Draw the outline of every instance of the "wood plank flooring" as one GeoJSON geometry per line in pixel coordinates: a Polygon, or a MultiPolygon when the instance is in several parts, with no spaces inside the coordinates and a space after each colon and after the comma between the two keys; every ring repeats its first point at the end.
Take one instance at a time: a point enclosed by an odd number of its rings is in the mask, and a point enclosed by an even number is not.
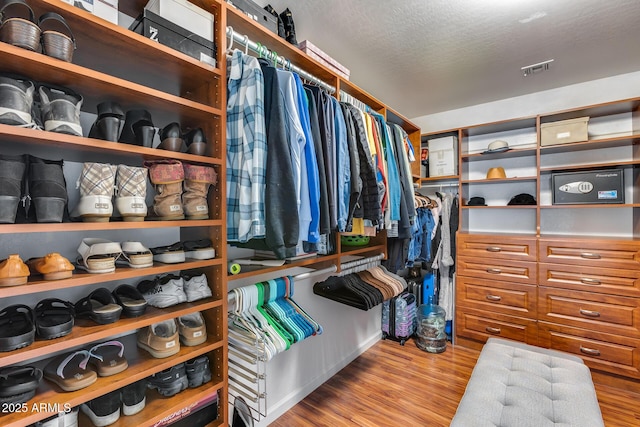
{"type": "MultiPolygon", "coordinates": [[[[458,346],[454,347],[449,346],[444,353],[431,354],[418,349],[412,340],[401,346],[396,342],[387,340],[379,342],[286,413],[269,425],[273,427],[361,426],[366,427],[397,426],[408,427],[425,426],[432,427],[449,426],[478,356],[478,351],[458,346]]],[[[595,384],[606,427],[640,427],[640,395],[595,384]]]]}

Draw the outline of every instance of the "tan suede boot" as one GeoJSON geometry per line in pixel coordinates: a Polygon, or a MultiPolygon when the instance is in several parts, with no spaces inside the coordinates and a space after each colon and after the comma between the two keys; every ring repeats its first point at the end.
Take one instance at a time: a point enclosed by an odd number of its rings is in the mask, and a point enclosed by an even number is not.
{"type": "Polygon", "coordinates": [[[182,197],[185,213],[188,219],[196,220],[209,218],[208,204],[207,197],[210,186],[217,184],[217,175],[213,167],[187,164],[183,164],[185,177],[184,186],[184,192],[182,197]]]}
{"type": "Polygon", "coordinates": [[[158,220],[177,220],[184,219],[184,213],[181,199],[182,189],[182,184],[184,180],[184,170],[181,162],[176,160],[159,160],[157,161],[145,161],[144,166],[148,168],[150,181],[153,183],[157,193],[154,197],[154,203],[153,210],[158,220]]]}

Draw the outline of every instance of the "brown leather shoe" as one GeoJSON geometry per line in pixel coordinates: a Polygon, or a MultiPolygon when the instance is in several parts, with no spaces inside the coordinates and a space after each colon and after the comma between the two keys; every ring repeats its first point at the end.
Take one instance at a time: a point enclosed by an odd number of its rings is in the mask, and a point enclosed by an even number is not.
{"type": "Polygon", "coordinates": [[[43,275],[44,280],[57,280],[70,278],[75,267],[71,264],[69,260],[57,253],[49,253],[43,257],[28,259],[27,264],[32,271],[43,275]]]}
{"type": "Polygon", "coordinates": [[[18,254],[11,254],[8,258],[0,261],[0,286],[12,286],[25,284],[27,283],[27,279],[30,273],[28,266],[23,261],[18,254]]]}

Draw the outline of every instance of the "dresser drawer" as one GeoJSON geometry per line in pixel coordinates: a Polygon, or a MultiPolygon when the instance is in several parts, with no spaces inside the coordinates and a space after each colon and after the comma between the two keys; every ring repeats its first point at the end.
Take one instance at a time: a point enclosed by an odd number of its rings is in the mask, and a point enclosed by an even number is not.
{"type": "Polygon", "coordinates": [[[548,286],[579,290],[585,290],[594,292],[628,296],[640,297],[640,270],[630,269],[615,269],[562,264],[539,263],[539,276],[540,286],[548,286]]]}
{"type": "Polygon", "coordinates": [[[640,340],[621,336],[608,334],[596,331],[569,327],[540,321],[538,325],[538,338],[540,347],[550,348],[575,354],[582,357],[589,368],[636,378],[640,378],[640,340]]]}
{"type": "Polygon", "coordinates": [[[485,310],[492,312],[507,314],[535,319],[537,314],[536,310],[537,288],[533,285],[529,285],[458,276],[456,284],[456,302],[457,306],[485,310]]]}
{"type": "Polygon", "coordinates": [[[464,256],[458,256],[458,265],[457,270],[459,276],[463,276],[475,278],[482,278],[490,280],[513,281],[521,283],[537,284],[537,264],[532,262],[498,259],[489,259],[475,258],[464,256]]]}
{"type": "Polygon", "coordinates": [[[609,268],[614,269],[640,269],[640,242],[625,240],[587,239],[574,239],[540,238],[539,243],[539,261],[545,263],[557,263],[609,268]]]}
{"type": "Polygon", "coordinates": [[[457,250],[459,255],[467,256],[472,258],[481,257],[495,259],[505,259],[535,262],[537,260],[536,245],[536,238],[529,236],[480,235],[459,233],[457,239],[457,250]]]}
{"type": "Polygon", "coordinates": [[[537,345],[537,323],[534,319],[529,319],[472,309],[456,307],[456,336],[485,343],[489,337],[499,337],[527,343],[533,345],[537,345]]]}
{"type": "Polygon", "coordinates": [[[554,322],[559,324],[579,327],[602,332],[640,338],[640,300],[632,297],[626,297],[563,289],[543,287],[541,285],[538,289],[538,319],[542,321],[554,322]]]}

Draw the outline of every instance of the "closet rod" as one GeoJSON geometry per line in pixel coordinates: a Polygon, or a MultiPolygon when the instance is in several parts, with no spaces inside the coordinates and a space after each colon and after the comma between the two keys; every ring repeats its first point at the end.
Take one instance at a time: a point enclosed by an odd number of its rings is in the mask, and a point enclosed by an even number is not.
{"type": "Polygon", "coordinates": [[[226,35],[234,41],[243,44],[253,51],[259,54],[265,54],[264,49],[267,49],[267,57],[273,60],[272,55],[275,55],[275,62],[283,67],[285,67],[294,72],[295,72],[302,78],[310,81],[333,94],[336,90],[336,88],[323,81],[302,69],[294,65],[283,56],[278,56],[276,52],[261,44],[259,44],[249,39],[248,36],[235,32],[231,26],[227,26],[226,31],[226,35]]]}
{"type": "Polygon", "coordinates": [[[343,270],[348,269],[373,262],[381,260],[384,258],[384,253],[381,253],[381,254],[373,256],[352,261],[344,263],[342,263],[340,267],[342,271],[343,270]]]}

